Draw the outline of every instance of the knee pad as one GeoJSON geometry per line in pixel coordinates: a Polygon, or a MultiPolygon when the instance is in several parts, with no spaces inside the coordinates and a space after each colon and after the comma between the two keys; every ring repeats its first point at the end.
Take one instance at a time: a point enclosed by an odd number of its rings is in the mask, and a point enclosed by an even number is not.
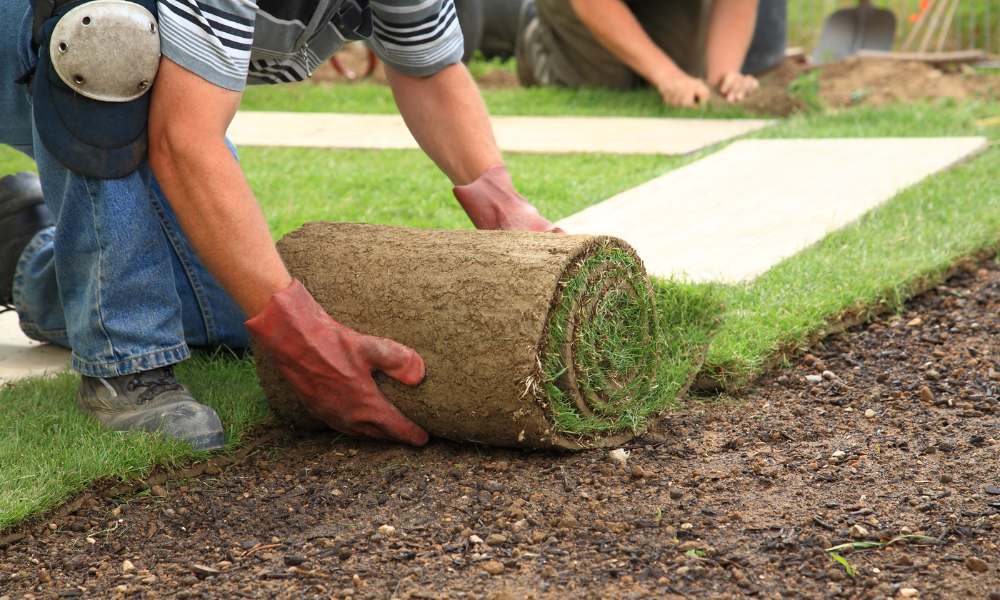
{"type": "Polygon", "coordinates": [[[42,24],[37,36],[39,57],[37,70],[32,85],[35,125],[45,149],[67,168],[76,173],[102,179],[119,178],[133,172],[146,157],[149,95],[159,65],[160,47],[155,0],[78,0],[59,6],[42,24]]]}

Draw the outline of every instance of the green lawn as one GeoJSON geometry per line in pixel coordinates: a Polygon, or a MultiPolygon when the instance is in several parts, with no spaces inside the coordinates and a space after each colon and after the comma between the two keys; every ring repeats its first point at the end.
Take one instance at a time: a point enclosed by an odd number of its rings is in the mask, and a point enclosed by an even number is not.
{"type": "MultiPolygon", "coordinates": [[[[661,283],[676,299],[721,296],[726,306],[721,332],[712,346],[705,374],[733,387],[750,380],[785,351],[800,348],[845,312],[901,302],[911,282],[941,272],[959,258],[995,243],[1000,229],[1000,149],[995,145],[976,159],[912,188],[862,220],[776,267],[752,284],[713,289],[661,283]]],[[[98,479],[141,476],[154,464],[174,464],[192,459],[192,451],[144,435],[103,432],[76,412],[72,400],[74,377],[63,376],[50,380],[25,382],[0,390],[0,401],[6,409],[0,416],[0,530],[54,506],[98,479]]],[[[467,222],[452,198],[445,178],[417,151],[344,151],[248,148],[242,151],[243,163],[276,237],[308,220],[331,219],[433,227],[468,227],[467,222]]],[[[512,155],[508,161],[519,187],[547,214],[558,219],[696,158],[512,155]]],[[[1000,139],[1000,128],[980,129],[976,120],[1000,113],[1000,102],[943,103],[798,116],[755,135],[769,137],[985,134],[1000,139]]],[[[236,359],[202,357],[185,365],[180,374],[203,400],[220,409],[234,444],[267,415],[249,362],[236,359]]],[[[643,113],[646,101],[641,93],[634,96],[601,95],[615,115],[643,113]]],[[[375,106],[365,102],[365,94],[377,94],[363,85],[323,92],[338,97],[338,108],[375,106]]],[[[31,167],[29,161],[0,148],[0,173],[31,167]]],[[[519,103],[514,95],[502,101],[510,112],[529,113],[530,99],[519,103]]],[[[538,96],[542,112],[556,108],[560,96],[538,96]]],[[[600,106],[579,102],[576,107],[600,113],[600,106]]],[[[247,98],[261,107],[262,95],[247,98]]]]}

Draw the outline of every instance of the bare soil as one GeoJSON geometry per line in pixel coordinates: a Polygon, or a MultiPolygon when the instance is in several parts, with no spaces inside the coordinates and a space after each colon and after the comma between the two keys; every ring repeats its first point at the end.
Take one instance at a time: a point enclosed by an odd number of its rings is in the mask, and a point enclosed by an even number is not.
{"type": "Polygon", "coordinates": [[[1000,94],[997,78],[976,73],[960,66],[936,67],[922,62],[864,58],[852,58],[820,67],[811,67],[800,60],[790,59],[777,68],[760,77],[761,90],[744,103],[753,112],[783,116],[809,107],[802,96],[789,88],[795,80],[813,70],[818,71],[817,99],[827,108],[841,108],[855,106],[879,106],[895,103],[948,98],[959,100],[1000,94]]]}
{"type": "Polygon", "coordinates": [[[764,378],[743,397],[694,401],[630,447],[626,466],[610,462],[607,450],[568,454],[500,450],[435,440],[422,451],[321,435],[273,440],[221,471],[211,464],[202,477],[164,483],[137,494],[95,493],[85,495],[60,514],[16,531],[0,547],[0,598],[111,597],[148,598],[685,598],[700,597],[965,598],[1000,599],[1000,349],[1000,269],[992,263],[959,275],[910,303],[904,313],[826,339],[797,363],[764,378]],[[933,539],[843,554],[857,572],[850,577],[824,550],[842,542],[891,539],[912,533],[933,539]]]}

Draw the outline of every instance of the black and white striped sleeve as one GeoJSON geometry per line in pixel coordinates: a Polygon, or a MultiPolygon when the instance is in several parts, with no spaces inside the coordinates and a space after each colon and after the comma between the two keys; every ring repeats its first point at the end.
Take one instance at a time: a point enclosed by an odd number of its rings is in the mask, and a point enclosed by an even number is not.
{"type": "Polygon", "coordinates": [[[161,50],[164,56],[215,85],[235,91],[241,91],[245,88],[254,32],[256,5],[253,0],[158,0],[158,14],[161,36],[161,50]]]}
{"type": "Polygon", "coordinates": [[[372,48],[384,62],[400,71],[413,76],[426,76],[434,74],[449,65],[460,62],[464,51],[464,41],[453,0],[372,0],[370,4],[373,16],[374,30],[371,42],[372,48]]]}

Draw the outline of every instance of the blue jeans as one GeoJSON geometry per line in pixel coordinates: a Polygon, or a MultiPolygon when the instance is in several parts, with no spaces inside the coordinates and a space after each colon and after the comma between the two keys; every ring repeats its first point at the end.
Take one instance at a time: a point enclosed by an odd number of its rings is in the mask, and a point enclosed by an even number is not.
{"type": "Polygon", "coordinates": [[[0,0],[0,142],[35,158],[46,204],[56,218],[56,226],[39,232],[23,252],[16,269],[12,295],[22,328],[29,337],[72,349],[72,367],[84,375],[99,377],[119,376],[174,364],[191,356],[189,346],[248,346],[243,312],[204,267],[181,230],[170,207],[145,161],[133,174],[120,179],[102,180],[71,173],[47,152],[36,134],[28,89],[14,81],[34,66],[36,59],[30,44],[31,17],[28,0],[0,0]]]}

